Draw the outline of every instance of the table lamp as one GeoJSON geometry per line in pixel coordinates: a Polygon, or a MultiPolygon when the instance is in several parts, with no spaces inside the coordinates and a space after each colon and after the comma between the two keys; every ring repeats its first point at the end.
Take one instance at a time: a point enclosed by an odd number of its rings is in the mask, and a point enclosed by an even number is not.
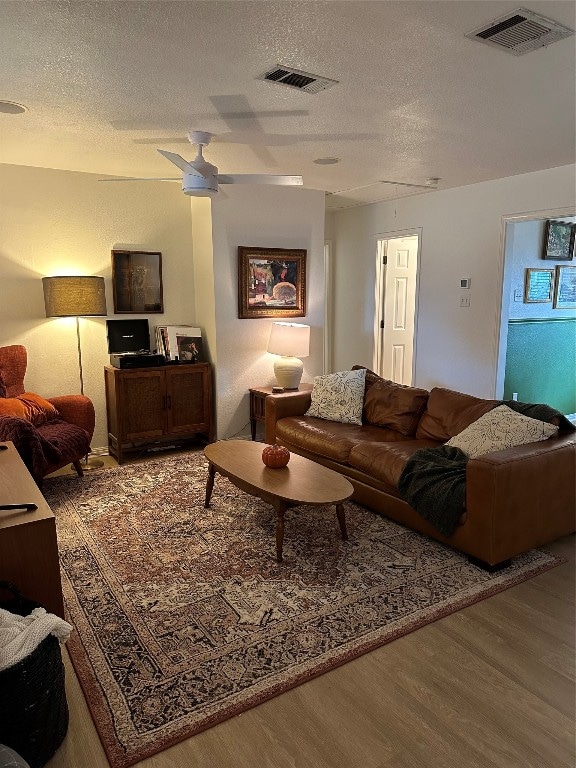
{"type": "Polygon", "coordinates": [[[267,351],[272,354],[279,356],[274,364],[274,371],[278,385],[285,390],[298,390],[303,370],[303,364],[300,358],[309,356],[310,326],[306,325],[284,322],[274,322],[272,326],[267,351]]]}
{"type": "MultiPolygon", "coordinates": [[[[56,276],[42,278],[46,313],[46,317],[75,317],[76,323],[80,385],[81,394],[84,395],[84,388],[80,334],[79,317],[98,316],[107,316],[107,311],[105,293],[104,278],[96,276],[56,276]]],[[[98,459],[89,459],[87,455],[82,467],[85,471],[103,466],[104,462],[98,459]]]]}

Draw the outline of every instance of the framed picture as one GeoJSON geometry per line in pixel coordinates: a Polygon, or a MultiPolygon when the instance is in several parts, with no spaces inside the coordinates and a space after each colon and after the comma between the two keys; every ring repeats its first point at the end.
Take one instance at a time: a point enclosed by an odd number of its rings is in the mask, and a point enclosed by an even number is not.
{"type": "Polygon", "coordinates": [[[112,250],[112,275],[114,310],[116,314],[130,313],[147,314],[164,312],[163,303],[162,270],[161,253],[155,252],[112,250]]]}
{"type": "Polygon", "coordinates": [[[544,249],[543,258],[549,260],[571,260],[574,255],[574,245],[576,228],[573,224],[566,222],[548,220],[546,223],[544,237],[544,249]]]}
{"type": "Polygon", "coordinates": [[[563,266],[556,266],[556,282],[554,294],[554,300],[553,307],[557,309],[567,309],[576,308],[576,266],[563,266]]]}
{"type": "Polygon", "coordinates": [[[554,269],[526,268],[525,273],[524,298],[524,303],[542,303],[551,302],[553,297],[554,277],[554,269]]]}
{"type": "Polygon", "coordinates": [[[238,251],[238,315],[240,319],[277,317],[281,318],[306,316],[306,250],[298,249],[274,249],[239,246],[238,251]]]}
{"type": "Polygon", "coordinates": [[[205,362],[200,328],[189,326],[166,326],[168,340],[169,356],[172,360],[177,358],[182,361],[205,362]]]}

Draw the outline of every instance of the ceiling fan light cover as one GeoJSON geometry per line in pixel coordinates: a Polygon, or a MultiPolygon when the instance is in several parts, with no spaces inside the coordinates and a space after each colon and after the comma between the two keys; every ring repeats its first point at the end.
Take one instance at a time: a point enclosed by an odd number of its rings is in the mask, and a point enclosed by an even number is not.
{"type": "Polygon", "coordinates": [[[218,191],[218,182],[216,176],[211,176],[206,178],[192,174],[184,174],[182,180],[182,189],[184,193],[189,196],[194,196],[213,197],[217,195],[218,191]]]}

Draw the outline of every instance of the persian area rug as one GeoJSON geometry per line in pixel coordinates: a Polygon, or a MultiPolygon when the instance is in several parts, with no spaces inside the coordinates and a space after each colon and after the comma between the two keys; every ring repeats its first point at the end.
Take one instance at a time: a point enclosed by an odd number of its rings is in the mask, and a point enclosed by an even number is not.
{"type": "Polygon", "coordinates": [[[513,585],[563,561],[537,549],[515,560],[509,569],[492,575],[468,563],[466,557],[353,503],[345,504],[349,541],[341,540],[334,507],[298,507],[287,512],[283,564],[275,561],[275,515],[270,506],[242,492],[217,474],[210,509],[203,509],[208,465],[202,453],[187,453],[88,474],[47,479],[43,490],[56,516],[63,585],[68,618],[75,628],[67,645],[111,766],[124,768],[419,627],[513,585]]]}

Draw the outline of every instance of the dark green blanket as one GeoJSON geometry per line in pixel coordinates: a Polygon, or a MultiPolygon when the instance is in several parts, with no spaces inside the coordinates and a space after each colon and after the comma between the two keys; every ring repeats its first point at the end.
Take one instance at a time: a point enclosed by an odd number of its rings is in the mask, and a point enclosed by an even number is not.
{"type": "MultiPolygon", "coordinates": [[[[400,477],[398,488],[404,499],[423,517],[427,520],[443,535],[447,537],[452,535],[464,510],[466,486],[466,466],[469,459],[466,454],[459,449],[444,445],[436,448],[427,448],[418,450],[408,459],[400,477]]],[[[564,415],[547,405],[541,404],[527,404],[516,401],[502,401],[494,405],[505,405],[525,416],[556,424],[561,432],[574,432],[576,428],[564,415]]]]}
{"type": "Polygon", "coordinates": [[[398,485],[398,489],[406,501],[423,517],[427,520],[443,535],[447,537],[453,533],[464,510],[466,466],[469,459],[465,453],[457,448],[444,445],[434,448],[426,448],[416,451],[408,460],[402,472],[398,485]]]}

